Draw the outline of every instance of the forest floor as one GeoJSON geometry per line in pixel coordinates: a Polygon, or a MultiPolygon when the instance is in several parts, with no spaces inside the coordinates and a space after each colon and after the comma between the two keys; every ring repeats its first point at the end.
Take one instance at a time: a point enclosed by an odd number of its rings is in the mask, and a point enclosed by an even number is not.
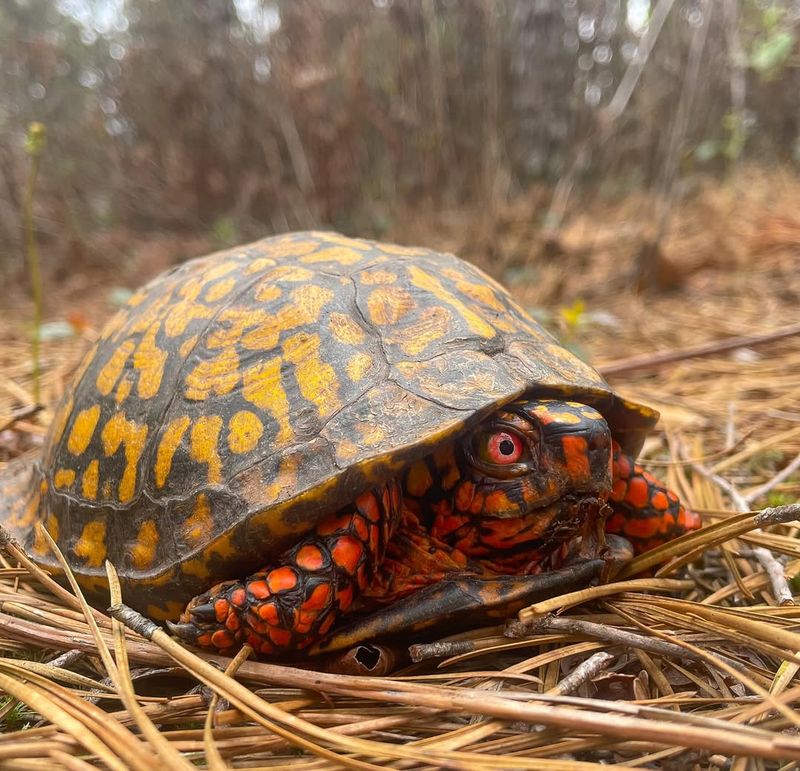
{"type": "MultiPolygon", "coordinates": [[[[571,607],[572,627],[548,620],[521,639],[508,639],[499,626],[452,639],[420,663],[399,669],[390,679],[309,672],[247,661],[239,667],[239,682],[203,667],[202,658],[128,633],[128,655],[145,713],[137,715],[129,696],[106,695],[110,684],[131,683],[125,659],[101,663],[92,634],[77,603],[16,568],[11,558],[0,579],[0,688],[9,694],[0,705],[0,763],[15,768],[77,768],[73,758],[98,758],[109,767],[180,766],[189,761],[202,767],[393,768],[580,769],[599,762],[628,767],[745,769],[745,758],[762,758],[766,768],[796,768],[800,762],[800,713],[792,707],[800,696],[799,611],[784,595],[800,568],[796,523],[763,528],[746,511],[793,504],[800,498],[800,334],[782,339],[661,365],[617,368],[609,379],[622,394],[657,407],[663,418],[642,452],[648,465],[712,528],[671,552],[689,557],[651,577],[641,561],[625,571],[606,593],[558,600],[536,612],[571,607]],[[25,659],[46,660],[71,649],[76,659],[42,667],[25,659]],[[208,710],[211,691],[223,697],[208,710]]],[[[491,219],[459,210],[407,215],[385,238],[454,251],[488,269],[572,348],[605,372],[634,356],[679,350],[736,336],[767,334],[800,321],[800,183],[789,174],[750,171],[723,184],[701,183],[674,207],[658,273],[643,289],[640,254],[656,204],[640,194],[613,201],[594,200],[549,240],[541,235],[542,194],[533,193],[493,212],[491,219]]],[[[41,412],[32,416],[29,303],[23,292],[7,293],[10,320],[0,332],[0,463],[40,446],[52,411],[79,359],[126,292],[175,262],[214,249],[211,239],[156,235],[144,238],[121,232],[101,234],[72,262],[47,274],[41,412]],[[125,258],[112,269],[99,256],[116,250],[125,258]]],[[[114,646],[111,622],[102,618],[100,636],[114,646]]]]}

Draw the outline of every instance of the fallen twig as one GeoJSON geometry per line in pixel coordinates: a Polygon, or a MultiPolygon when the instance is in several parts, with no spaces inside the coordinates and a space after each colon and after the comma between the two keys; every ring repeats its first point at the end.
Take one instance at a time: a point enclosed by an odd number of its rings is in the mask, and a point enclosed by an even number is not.
{"type": "MultiPolygon", "coordinates": [[[[672,656],[682,659],[703,661],[702,656],[696,656],[677,644],[664,640],[656,639],[608,625],[594,623],[567,617],[548,616],[527,622],[516,621],[510,622],[507,628],[507,635],[515,637],[526,635],[559,632],[564,634],[585,636],[603,640],[616,645],[621,645],[631,648],[637,648],[657,655],[672,656]]],[[[721,656],[731,666],[738,669],[744,669],[743,665],[733,659],[721,656]]]]}
{"type": "Polygon", "coordinates": [[[738,336],[677,350],[661,352],[661,353],[639,355],[597,366],[598,371],[605,376],[616,375],[642,369],[657,367],[667,364],[694,358],[706,356],[746,347],[753,347],[800,334],[800,324],[794,324],[762,335],[738,336]]]}
{"type": "Polygon", "coordinates": [[[0,431],[4,431],[10,429],[19,421],[25,420],[34,416],[43,410],[42,404],[29,404],[21,407],[16,410],[2,422],[0,422],[0,431]]]}
{"type": "Polygon", "coordinates": [[[603,670],[607,668],[614,659],[613,655],[604,651],[600,651],[590,657],[579,665],[556,685],[550,692],[557,694],[568,694],[574,691],[584,683],[596,676],[603,670]]]}
{"type": "MultiPolygon", "coordinates": [[[[783,566],[768,549],[761,546],[755,546],[751,549],[753,555],[765,571],[769,579],[773,595],[779,605],[794,604],[793,594],[786,578],[783,566]]],[[[731,482],[697,464],[694,468],[718,485],[728,493],[732,500],[736,509],[742,513],[746,513],[750,508],[750,501],[744,496],[739,491],[731,482]]],[[[754,534],[762,532],[760,528],[752,530],[754,534]]]]}

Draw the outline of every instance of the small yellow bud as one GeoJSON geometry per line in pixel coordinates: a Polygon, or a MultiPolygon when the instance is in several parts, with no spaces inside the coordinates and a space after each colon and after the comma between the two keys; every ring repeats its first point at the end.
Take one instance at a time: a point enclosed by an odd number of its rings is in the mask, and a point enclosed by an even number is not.
{"type": "Polygon", "coordinates": [[[40,122],[34,121],[29,124],[25,141],[25,152],[32,156],[39,156],[43,150],[46,143],[46,126],[40,122]]]}

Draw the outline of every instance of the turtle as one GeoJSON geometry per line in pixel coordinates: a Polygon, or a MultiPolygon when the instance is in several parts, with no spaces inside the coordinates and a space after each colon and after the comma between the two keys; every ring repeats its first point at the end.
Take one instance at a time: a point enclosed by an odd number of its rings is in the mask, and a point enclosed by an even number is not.
{"type": "Polygon", "coordinates": [[[699,527],[699,519],[634,460],[658,418],[657,411],[619,396],[593,368],[568,351],[486,274],[455,255],[320,232],[300,232],[271,237],[189,261],[160,275],[131,296],[85,356],[55,413],[40,458],[8,464],[0,476],[0,521],[39,565],[61,575],[43,530],[58,544],[86,596],[97,605],[107,602],[106,559],[117,566],[125,602],[198,646],[229,654],[246,642],[265,657],[321,650],[335,626],[360,612],[374,614],[368,628],[377,635],[393,631],[389,610],[403,604],[402,622],[412,628],[423,613],[445,616],[456,605],[459,586],[506,587],[564,569],[580,535],[587,544],[600,532],[623,535],[640,552],[699,527]]]}

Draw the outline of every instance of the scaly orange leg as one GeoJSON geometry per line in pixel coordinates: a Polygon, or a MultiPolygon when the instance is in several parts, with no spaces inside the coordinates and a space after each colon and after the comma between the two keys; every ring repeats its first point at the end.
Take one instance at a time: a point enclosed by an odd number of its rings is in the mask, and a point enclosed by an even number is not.
{"type": "Polygon", "coordinates": [[[685,533],[700,528],[701,522],[697,514],[684,508],[677,495],[666,487],[629,456],[621,452],[619,445],[613,442],[612,475],[613,485],[609,503],[615,512],[606,521],[606,532],[623,536],[631,542],[637,554],[650,550],[685,533]]]}
{"type": "Polygon", "coordinates": [[[170,625],[173,632],[185,640],[202,647],[228,652],[246,642],[258,653],[271,655],[302,650],[326,634],[341,613],[347,611],[377,573],[396,522],[401,504],[401,492],[396,482],[389,482],[385,486],[366,492],[356,499],[354,506],[327,518],[273,564],[241,581],[223,582],[190,602],[179,623],[170,625]]]}

